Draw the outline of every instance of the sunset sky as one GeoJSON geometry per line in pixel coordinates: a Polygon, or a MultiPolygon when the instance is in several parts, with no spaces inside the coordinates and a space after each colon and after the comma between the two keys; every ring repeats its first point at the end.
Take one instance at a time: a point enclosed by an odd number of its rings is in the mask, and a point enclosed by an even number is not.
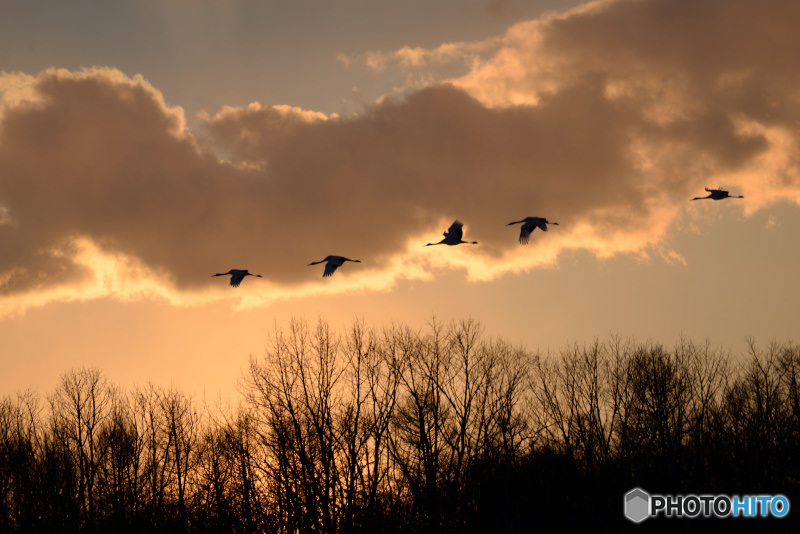
{"type": "Polygon", "coordinates": [[[444,321],[472,316],[483,324],[486,334],[544,352],[614,334],[673,345],[683,336],[743,354],[747,335],[759,344],[800,339],[800,4],[794,0],[603,0],[585,3],[568,0],[315,1],[255,0],[38,0],[0,5],[0,396],[31,386],[47,394],[70,367],[97,366],[114,382],[126,387],[151,381],[206,395],[231,393],[251,354],[262,354],[270,331],[296,316],[344,328],[358,318],[377,328],[398,321],[420,329],[434,316],[444,321]],[[520,246],[518,227],[506,223],[537,215],[559,223],[520,246]],[[480,244],[429,247],[456,218],[464,222],[464,239],[480,244]],[[331,253],[357,259],[323,280],[323,265],[307,266],[331,253]],[[264,278],[246,278],[237,290],[211,274],[246,268],[264,278]],[[744,199],[689,201],[717,185],[744,199]]]}

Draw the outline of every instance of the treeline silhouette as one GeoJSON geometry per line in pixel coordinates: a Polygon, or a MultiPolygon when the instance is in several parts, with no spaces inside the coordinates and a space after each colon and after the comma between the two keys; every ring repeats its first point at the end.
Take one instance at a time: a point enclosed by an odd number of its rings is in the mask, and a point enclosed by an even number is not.
{"type": "Polygon", "coordinates": [[[479,323],[470,319],[443,323],[433,320],[423,332],[399,325],[377,330],[359,322],[337,334],[322,320],[314,327],[299,319],[272,333],[265,354],[253,358],[241,381],[238,406],[204,403],[183,392],[149,385],[126,391],[112,385],[96,367],[64,372],[57,388],[44,398],[30,389],[0,402],[0,532],[98,532],[275,533],[616,531],[625,528],[700,529],[718,528],[783,529],[796,524],[794,509],[783,519],[650,519],[637,526],[623,518],[623,495],[636,485],[652,493],[785,494],[794,505],[800,480],[800,348],[790,343],[758,347],[750,340],[748,353],[736,357],[719,348],[684,340],[672,348],[613,337],[607,341],[573,346],[546,356],[485,336],[479,323]]]}

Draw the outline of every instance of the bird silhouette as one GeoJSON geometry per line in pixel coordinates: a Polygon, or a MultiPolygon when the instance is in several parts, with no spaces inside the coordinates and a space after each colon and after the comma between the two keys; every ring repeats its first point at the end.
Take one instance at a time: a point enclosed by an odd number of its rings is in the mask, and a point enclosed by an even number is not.
{"type": "Polygon", "coordinates": [[[310,263],[309,266],[314,265],[321,263],[326,262],[325,271],[324,269],[323,277],[327,277],[331,276],[337,268],[341,266],[347,261],[356,262],[360,262],[360,260],[353,260],[345,257],[339,256],[329,255],[322,260],[310,263]]]}
{"type": "Polygon", "coordinates": [[[248,270],[232,269],[225,273],[218,273],[211,276],[213,277],[220,276],[231,275],[230,284],[233,287],[239,287],[239,286],[244,278],[249,275],[251,276],[262,277],[262,275],[258,274],[249,273],[248,270]]]}
{"type": "Polygon", "coordinates": [[[456,245],[463,243],[472,244],[477,244],[477,241],[470,242],[462,240],[463,234],[463,225],[460,221],[456,220],[452,224],[447,231],[443,233],[444,239],[437,243],[429,243],[424,246],[429,246],[442,244],[451,245],[449,246],[456,245]]]}
{"type": "Polygon", "coordinates": [[[727,190],[722,190],[720,186],[718,189],[710,189],[706,187],[705,190],[711,194],[705,197],[696,197],[690,200],[706,199],[719,200],[729,198],[745,198],[742,196],[731,196],[727,190]]]}
{"type": "Polygon", "coordinates": [[[546,218],[534,217],[526,217],[525,219],[518,221],[508,223],[507,226],[522,223],[522,226],[520,230],[519,241],[520,244],[527,244],[529,241],[530,234],[538,227],[543,231],[548,231],[547,224],[558,225],[558,222],[549,222],[546,218]]]}

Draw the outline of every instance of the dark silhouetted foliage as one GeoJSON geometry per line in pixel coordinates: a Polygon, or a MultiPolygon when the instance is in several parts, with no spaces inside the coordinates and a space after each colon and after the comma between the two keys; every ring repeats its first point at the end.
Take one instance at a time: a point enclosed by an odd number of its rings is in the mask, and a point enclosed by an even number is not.
{"type": "Polygon", "coordinates": [[[113,387],[97,368],[69,370],[46,400],[28,390],[0,401],[0,532],[383,533],[666,530],[791,530],[797,523],[794,510],[785,519],[652,519],[638,526],[623,518],[623,495],[635,485],[660,494],[783,494],[797,504],[800,476],[800,347],[775,342],[762,349],[750,340],[748,353],[737,358],[710,345],[683,340],[673,348],[614,337],[544,356],[485,336],[477,321],[432,322],[424,332],[397,325],[377,331],[357,322],[348,331],[336,334],[323,321],[313,327],[298,319],[272,333],[264,356],[251,358],[237,406],[201,404],[182,392],[150,385],[127,392],[113,387]]]}

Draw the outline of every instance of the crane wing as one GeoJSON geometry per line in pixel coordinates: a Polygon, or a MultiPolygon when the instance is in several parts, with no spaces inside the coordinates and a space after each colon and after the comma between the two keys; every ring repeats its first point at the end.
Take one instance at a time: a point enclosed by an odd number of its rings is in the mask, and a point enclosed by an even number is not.
{"type": "Polygon", "coordinates": [[[463,225],[460,221],[456,220],[449,228],[447,232],[443,235],[447,239],[451,239],[455,241],[461,241],[463,234],[463,225]]]}
{"type": "Polygon", "coordinates": [[[244,273],[238,272],[240,273],[232,274],[230,282],[231,287],[239,287],[239,286],[243,279],[245,275],[244,273]]]}
{"type": "Polygon", "coordinates": [[[519,242],[521,244],[528,244],[531,233],[535,227],[535,226],[528,224],[523,224],[520,231],[519,242]]]}
{"type": "Polygon", "coordinates": [[[325,270],[324,269],[323,277],[327,277],[331,276],[338,267],[339,263],[335,262],[334,260],[331,260],[326,263],[325,270]]]}

